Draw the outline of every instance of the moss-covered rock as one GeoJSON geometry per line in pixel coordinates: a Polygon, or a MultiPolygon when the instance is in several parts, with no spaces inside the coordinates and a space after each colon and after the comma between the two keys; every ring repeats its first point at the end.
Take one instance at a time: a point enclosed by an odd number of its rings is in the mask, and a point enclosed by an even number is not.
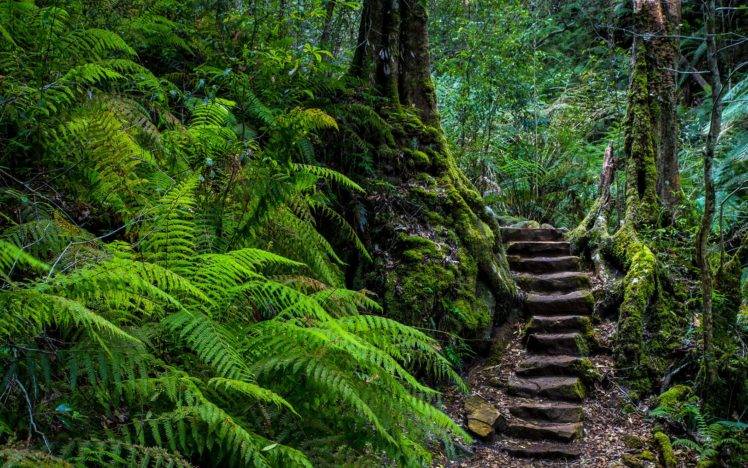
{"type": "Polygon", "coordinates": [[[668,436],[664,433],[660,431],[656,431],[653,435],[653,438],[657,445],[660,457],[661,464],[666,468],[675,468],[677,464],[677,459],[674,453],[668,436]]]}
{"type": "Polygon", "coordinates": [[[685,385],[675,385],[659,395],[658,400],[658,406],[669,408],[675,408],[687,402],[693,393],[692,389],[685,385]]]}

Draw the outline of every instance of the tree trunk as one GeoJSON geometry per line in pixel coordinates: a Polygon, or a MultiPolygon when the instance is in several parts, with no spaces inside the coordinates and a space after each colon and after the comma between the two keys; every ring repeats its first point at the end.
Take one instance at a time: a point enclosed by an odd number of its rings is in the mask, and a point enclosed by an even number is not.
{"type": "Polygon", "coordinates": [[[323,48],[329,48],[330,44],[330,40],[332,24],[334,16],[334,11],[336,6],[337,0],[327,0],[326,7],[325,16],[322,33],[320,39],[320,46],[323,48]]]}
{"type": "Polygon", "coordinates": [[[638,109],[639,115],[634,117],[636,125],[642,126],[642,131],[651,132],[654,166],[650,169],[644,166],[649,159],[649,142],[633,156],[639,157],[638,180],[640,191],[642,183],[648,183],[649,177],[654,177],[657,202],[663,206],[668,221],[672,221],[674,209],[681,202],[681,191],[677,153],[678,130],[676,113],[677,103],[676,69],[679,56],[678,36],[680,19],[680,0],[634,0],[634,23],[635,35],[633,49],[633,61],[632,87],[639,93],[636,104],[647,109],[638,109]],[[637,74],[642,76],[637,76],[638,82],[633,79],[637,74]]]}
{"type": "Polygon", "coordinates": [[[414,107],[424,122],[433,125],[438,124],[434,86],[431,80],[430,71],[429,41],[427,27],[428,18],[425,6],[420,1],[376,0],[365,0],[363,8],[358,44],[351,69],[353,75],[369,81],[394,104],[414,107]]]}
{"type": "Polygon", "coordinates": [[[598,189],[599,196],[602,197],[602,203],[605,207],[606,211],[610,201],[610,192],[616,169],[617,169],[618,161],[613,152],[613,148],[612,144],[609,144],[605,151],[598,189]]]}
{"type": "Polygon", "coordinates": [[[712,346],[713,334],[713,319],[712,304],[713,276],[708,260],[708,240],[715,209],[715,191],[712,173],[712,169],[716,146],[721,129],[722,102],[721,101],[722,85],[719,72],[718,53],[716,44],[715,9],[715,0],[704,1],[704,9],[706,28],[707,60],[712,81],[711,94],[712,106],[709,131],[706,140],[704,154],[704,180],[705,194],[704,211],[700,227],[697,236],[696,252],[698,265],[701,271],[701,285],[703,300],[702,312],[703,346],[704,396],[707,401],[709,391],[716,379],[712,346]]]}

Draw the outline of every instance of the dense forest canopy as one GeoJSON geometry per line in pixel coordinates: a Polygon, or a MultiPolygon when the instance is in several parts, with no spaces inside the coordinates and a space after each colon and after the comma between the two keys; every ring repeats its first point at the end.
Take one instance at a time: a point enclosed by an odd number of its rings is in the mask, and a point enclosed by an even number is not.
{"type": "MultiPolygon", "coordinates": [[[[619,420],[640,421],[637,442],[618,440],[624,426],[609,426],[612,449],[585,459],[598,446],[590,439],[575,466],[741,466],[748,461],[748,310],[748,8],[734,0],[562,0],[0,0],[0,462],[9,466],[421,466],[440,464],[531,466],[533,461],[496,457],[516,424],[498,421],[510,403],[488,396],[513,391],[507,380],[474,377],[509,366],[522,345],[542,356],[555,353],[536,329],[563,322],[579,332],[552,335],[577,353],[572,399],[588,394],[619,420]],[[570,315],[563,307],[589,311],[589,316],[570,315]],[[563,262],[581,271],[548,269],[563,262]]],[[[558,447],[543,454],[572,456],[558,447]]]]}

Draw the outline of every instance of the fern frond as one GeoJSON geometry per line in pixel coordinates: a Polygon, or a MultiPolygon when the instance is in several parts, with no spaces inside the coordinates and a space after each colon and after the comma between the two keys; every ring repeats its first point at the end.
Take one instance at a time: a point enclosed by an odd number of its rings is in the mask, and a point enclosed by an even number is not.
{"type": "Polygon", "coordinates": [[[10,282],[10,275],[15,266],[25,266],[38,271],[49,271],[49,266],[15,245],[0,239],[0,277],[6,281],[10,282]]]}
{"type": "Polygon", "coordinates": [[[210,380],[209,384],[225,392],[232,392],[261,402],[270,403],[280,407],[285,407],[298,416],[298,414],[290,403],[280,396],[272,391],[262,387],[256,384],[233,379],[221,378],[217,377],[210,380]]]}
{"type": "Polygon", "coordinates": [[[185,311],[171,315],[164,320],[164,325],[179,335],[200,358],[204,362],[212,367],[223,377],[234,380],[245,381],[252,381],[252,373],[242,357],[237,351],[238,346],[231,334],[223,327],[206,316],[198,313],[185,311]]]}

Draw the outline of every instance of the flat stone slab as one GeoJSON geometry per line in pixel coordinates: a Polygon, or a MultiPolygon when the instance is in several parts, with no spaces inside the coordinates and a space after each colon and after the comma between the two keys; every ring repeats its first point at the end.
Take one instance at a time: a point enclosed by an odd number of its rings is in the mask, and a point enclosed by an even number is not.
{"type": "Polygon", "coordinates": [[[507,255],[511,270],[519,272],[542,274],[573,271],[579,270],[579,257],[575,256],[562,256],[550,257],[546,256],[540,257],[525,257],[514,255],[507,255]]]}
{"type": "Polygon", "coordinates": [[[566,444],[547,442],[530,442],[524,443],[517,442],[506,444],[500,448],[513,456],[520,458],[534,458],[557,459],[573,459],[578,458],[581,454],[581,450],[577,447],[566,444]]]}
{"type": "Polygon", "coordinates": [[[539,228],[517,228],[505,227],[500,229],[503,242],[524,241],[559,241],[563,239],[563,233],[557,229],[539,228]]]}
{"type": "Polygon", "coordinates": [[[464,404],[467,421],[467,426],[470,431],[481,438],[491,438],[494,434],[494,429],[500,414],[497,408],[480,396],[473,395],[466,398],[464,404]]]}
{"type": "Polygon", "coordinates": [[[558,402],[552,402],[550,403],[534,403],[520,404],[509,407],[509,411],[512,416],[525,420],[532,421],[543,421],[553,423],[572,423],[581,422],[583,417],[582,405],[558,402]]]}
{"type": "Polygon", "coordinates": [[[566,256],[570,255],[570,246],[569,242],[563,241],[517,241],[509,243],[507,247],[507,254],[513,255],[536,256],[534,255],[549,256],[566,256]]]}
{"type": "Polygon", "coordinates": [[[530,352],[550,355],[567,355],[582,356],[587,355],[589,349],[584,336],[577,332],[569,333],[533,333],[528,336],[527,344],[527,348],[530,352]]]}
{"type": "Polygon", "coordinates": [[[592,323],[589,316],[573,315],[559,315],[543,316],[537,315],[532,317],[527,327],[527,333],[556,333],[577,331],[583,333],[592,333],[592,323]]]}
{"type": "Polygon", "coordinates": [[[525,308],[529,314],[546,315],[588,315],[592,313],[594,304],[594,299],[590,290],[580,290],[562,294],[528,294],[525,304],[525,308]]]}
{"type": "Polygon", "coordinates": [[[510,436],[535,440],[552,440],[570,442],[581,437],[583,430],[583,426],[581,422],[571,423],[548,423],[527,421],[515,418],[506,418],[502,417],[499,422],[497,429],[502,433],[510,436]]]}
{"type": "Polygon", "coordinates": [[[511,376],[507,383],[507,392],[511,395],[516,395],[534,397],[543,397],[565,401],[578,402],[582,402],[586,394],[584,385],[578,377],[531,377],[525,378],[523,377],[511,376]]]}
{"type": "Polygon", "coordinates": [[[582,373],[583,367],[583,358],[578,356],[564,355],[553,356],[543,355],[529,355],[518,364],[516,374],[521,377],[544,376],[578,376],[582,373]]]}
{"type": "Polygon", "coordinates": [[[590,275],[584,272],[569,271],[565,272],[540,274],[523,273],[515,275],[516,281],[523,290],[530,292],[553,292],[562,293],[582,289],[587,289],[591,288],[590,275]]]}

